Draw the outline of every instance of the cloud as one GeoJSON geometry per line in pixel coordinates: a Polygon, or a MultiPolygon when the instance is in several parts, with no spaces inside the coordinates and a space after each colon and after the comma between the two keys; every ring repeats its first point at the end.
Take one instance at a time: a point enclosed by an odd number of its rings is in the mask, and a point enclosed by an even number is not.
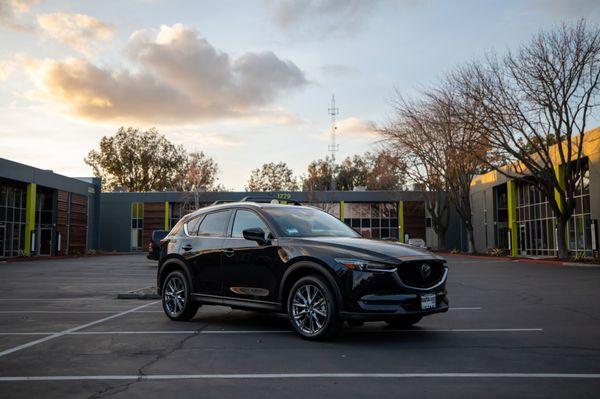
{"type": "Polygon", "coordinates": [[[28,12],[31,5],[35,4],[39,0],[0,0],[0,25],[14,30],[23,31],[28,31],[33,30],[32,26],[24,24],[20,21],[20,16],[28,12]]]}
{"type": "Polygon", "coordinates": [[[134,70],[97,66],[84,59],[72,58],[61,61],[51,60],[40,61],[38,66],[31,67],[38,89],[37,98],[62,105],[72,114],[86,119],[108,121],[132,121],[157,124],[182,124],[194,121],[255,117],[259,115],[267,116],[274,111],[267,107],[281,94],[301,88],[308,83],[303,73],[293,62],[281,59],[271,52],[247,53],[236,58],[216,49],[194,30],[179,24],[171,26],[162,26],[158,32],[143,30],[132,34],[126,52],[135,64],[134,70]]]}
{"type": "Polygon", "coordinates": [[[352,33],[362,26],[380,0],[272,0],[266,2],[276,22],[280,27],[289,32],[320,36],[333,33],[352,33]]]}
{"type": "MultiPolygon", "coordinates": [[[[337,122],[337,128],[336,132],[337,136],[341,140],[348,138],[353,139],[372,139],[376,137],[375,124],[371,121],[361,119],[354,117],[350,117],[345,119],[344,119],[337,122]]],[[[314,136],[318,139],[324,141],[330,140],[330,129],[321,131],[314,136]]]]}
{"type": "Polygon", "coordinates": [[[0,80],[6,80],[14,68],[14,66],[12,62],[6,61],[0,61],[0,80]]]}
{"type": "Polygon", "coordinates": [[[77,51],[87,55],[90,55],[99,49],[101,43],[113,38],[115,31],[113,27],[93,17],[82,14],[74,14],[58,12],[57,13],[37,15],[37,21],[42,30],[51,37],[71,47],[77,51]]]}

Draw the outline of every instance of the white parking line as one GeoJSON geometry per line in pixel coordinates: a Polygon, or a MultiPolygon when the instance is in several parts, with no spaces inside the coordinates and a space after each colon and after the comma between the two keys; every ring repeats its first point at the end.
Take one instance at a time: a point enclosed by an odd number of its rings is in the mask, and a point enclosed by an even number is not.
{"type": "Polygon", "coordinates": [[[390,378],[401,379],[430,378],[460,378],[469,379],[473,378],[512,379],[600,379],[600,373],[263,373],[253,374],[180,374],[130,375],[93,375],[37,376],[12,376],[0,377],[0,382],[48,381],[71,381],[94,380],[194,380],[219,379],[288,379],[355,378],[378,379],[390,378]]]}
{"type": "MultiPolygon", "coordinates": [[[[295,332],[291,330],[149,330],[147,331],[74,331],[61,333],[49,332],[0,332],[0,336],[25,335],[52,335],[56,334],[67,335],[111,335],[160,334],[256,334],[286,334],[295,332]]],[[[541,328],[512,328],[508,329],[383,329],[377,330],[373,329],[365,330],[356,329],[352,330],[343,330],[343,333],[355,334],[384,333],[427,333],[450,332],[540,332],[545,331],[541,328]]]]}
{"type": "Polygon", "coordinates": [[[143,305],[118,313],[112,315],[101,319],[78,326],[59,332],[53,334],[40,339],[23,344],[0,352],[0,357],[7,355],[26,348],[69,334],[98,324],[112,319],[117,318],[152,305],[159,301],[143,305]]]}

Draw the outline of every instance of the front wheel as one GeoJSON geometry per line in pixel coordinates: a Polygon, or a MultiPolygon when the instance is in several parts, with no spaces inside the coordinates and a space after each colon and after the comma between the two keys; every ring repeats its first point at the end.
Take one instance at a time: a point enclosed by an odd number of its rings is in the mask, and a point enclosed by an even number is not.
{"type": "Polygon", "coordinates": [[[170,319],[178,321],[186,321],[192,319],[200,306],[192,301],[190,286],[185,275],[180,271],[173,271],[167,275],[163,284],[162,291],[162,303],[164,312],[170,319]]]}
{"type": "Polygon", "coordinates": [[[290,291],[288,299],[288,317],[295,331],[303,338],[309,340],[318,340],[332,338],[339,334],[341,325],[339,318],[337,306],[332,290],[324,279],[319,276],[308,276],[302,278],[296,282],[290,291]]]}

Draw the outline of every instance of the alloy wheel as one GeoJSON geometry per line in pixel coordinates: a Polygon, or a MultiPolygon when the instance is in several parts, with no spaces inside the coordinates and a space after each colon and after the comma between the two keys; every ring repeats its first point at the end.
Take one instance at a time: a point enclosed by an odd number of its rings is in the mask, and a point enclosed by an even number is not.
{"type": "Polygon", "coordinates": [[[311,284],[306,284],[297,288],[292,301],[292,313],[293,321],[302,332],[309,335],[317,334],[327,322],[328,314],[328,305],[324,294],[319,287],[311,284]]]}
{"type": "Polygon", "coordinates": [[[164,298],[165,308],[171,316],[176,316],[180,315],[183,311],[185,307],[186,298],[185,285],[184,281],[177,275],[170,277],[165,286],[164,293],[164,298]]]}

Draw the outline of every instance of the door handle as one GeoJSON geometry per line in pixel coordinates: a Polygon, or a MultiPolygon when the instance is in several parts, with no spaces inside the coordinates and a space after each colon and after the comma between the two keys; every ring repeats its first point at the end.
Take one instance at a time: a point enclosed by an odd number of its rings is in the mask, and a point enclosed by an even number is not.
{"type": "Polygon", "coordinates": [[[226,248],[228,249],[224,249],[223,252],[226,256],[230,257],[234,255],[235,253],[235,251],[231,248],[226,248]]]}
{"type": "Polygon", "coordinates": [[[182,249],[186,251],[188,251],[192,250],[193,246],[192,248],[192,245],[188,245],[190,244],[182,246],[182,249]]]}

